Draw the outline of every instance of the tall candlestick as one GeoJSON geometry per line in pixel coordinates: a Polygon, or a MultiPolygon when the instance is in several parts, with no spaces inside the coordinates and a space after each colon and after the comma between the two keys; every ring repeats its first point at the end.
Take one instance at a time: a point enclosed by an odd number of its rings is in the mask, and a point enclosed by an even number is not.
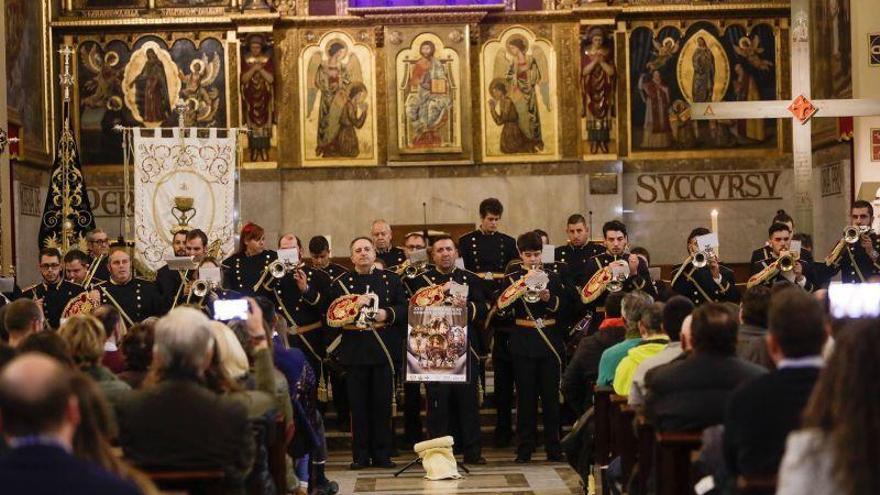
{"type": "MultiPolygon", "coordinates": [[[[711,212],[711,229],[713,233],[718,234],[718,210],[714,208],[711,212]]],[[[720,260],[719,247],[715,247],[715,256],[720,260]]],[[[720,243],[720,236],[719,238],[719,245],[720,243]]]]}

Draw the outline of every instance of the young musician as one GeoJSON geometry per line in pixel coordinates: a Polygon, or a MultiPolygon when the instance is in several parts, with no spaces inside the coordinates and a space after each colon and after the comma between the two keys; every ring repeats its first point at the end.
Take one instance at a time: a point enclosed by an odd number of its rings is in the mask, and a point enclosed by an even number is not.
{"type": "Polygon", "coordinates": [[[768,230],[768,246],[769,254],[768,258],[752,264],[752,276],[748,283],[748,287],[762,284],[770,286],[780,283],[791,283],[811,292],[818,288],[812,264],[802,257],[794,259],[793,255],[790,251],[791,229],[786,223],[774,223],[768,230]],[[786,266],[792,267],[788,270],[786,266]]]}
{"type": "Polygon", "coordinates": [[[556,247],[555,254],[557,262],[566,264],[571,282],[581,288],[587,281],[588,265],[591,258],[604,253],[605,245],[590,240],[590,230],[584,216],[580,214],[572,214],[567,221],[566,232],[569,242],[565,245],[556,247]]]}
{"type": "Polygon", "coordinates": [[[691,300],[696,306],[706,302],[738,302],[740,296],[735,284],[733,271],[720,263],[714,253],[705,253],[707,256],[705,266],[697,267],[694,262],[694,256],[699,251],[696,237],[709,234],[709,230],[703,227],[698,227],[691,232],[687,240],[688,259],[683,263],[674,267],[672,271],[672,287],[675,292],[691,300]]]}
{"type": "Polygon", "coordinates": [[[85,288],[91,288],[92,284],[101,281],[89,276],[93,268],[90,264],[91,260],[87,254],[77,249],[70,249],[64,256],[63,260],[65,277],[68,281],[85,288]]]}
{"type": "Polygon", "coordinates": [[[537,404],[540,396],[543,411],[545,445],[548,461],[559,461],[563,459],[559,440],[560,417],[560,377],[564,352],[564,330],[556,326],[556,319],[564,303],[563,285],[559,276],[551,272],[544,272],[549,280],[545,287],[538,289],[538,294],[528,295],[528,278],[541,271],[542,242],[538,234],[533,231],[521,235],[517,240],[517,247],[522,264],[514,271],[508,274],[503,282],[502,291],[497,301],[498,308],[511,314],[513,321],[510,337],[510,345],[517,391],[517,432],[518,440],[516,462],[521,463],[529,462],[536,447],[537,417],[537,404]],[[534,302],[528,302],[534,296],[534,302]]]}
{"type": "Polygon", "coordinates": [[[880,275],[880,236],[871,230],[873,218],[873,207],[869,201],[859,200],[852,203],[851,214],[851,226],[856,228],[858,238],[853,242],[849,242],[845,239],[841,239],[825,260],[825,280],[829,279],[840,272],[843,283],[863,283],[874,277],[880,275]]]}
{"type": "Polygon", "coordinates": [[[329,243],[326,237],[318,235],[311,238],[309,242],[309,252],[311,256],[311,262],[312,266],[325,272],[330,276],[331,280],[335,281],[340,276],[348,272],[347,268],[331,261],[331,252],[329,243]]]}
{"type": "MultiPolygon", "coordinates": [[[[189,274],[184,271],[172,270],[165,264],[157,270],[155,281],[160,294],[165,301],[167,306],[170,308],[181,294],[181,287],[187,280],[189,274]]],[[[184,229],[180,229],[175,232],[172,237],[172,252],[175,257],[180,257],[187,256],[186,251],[186,242],[188,231],[184,229]]]]}
{"type": "Polygon", "coordinates": [[[602,230],[605,241],[605,252],[590,259],[587,268],[587,284],[583,286],[581,290],[583,302],[592,308],[602,308],[607,293],[611,290],[611,283],[599,284],[598,288],[592,286],[601,275],[596,275],[605,270],[607,274],[615,265],[628,266],[629,272],[625,279],[616,281],[620,286],[620,290],[627,292],[638,290],[644,291],[653,297],[657,296],[655,288],[651,280],[647,262],[635,254],[629,253],[629,242],[626,226],[617,219],[604,223],[602,230]]]}
{"type": "Polygon", "coordinates": [[[275,251],[265,249],[265,235],[262,227],[254,223],[248,223],[242,229],[237,252],[223,261],[223,267],[225,268],[224,281],[228,289],[233,290],[247,296],[255,296],[259,288],[261,279],[265,279],[268,265],[277,259],[277,255],[275,251]]]}
{"type": "Polygon", "coordinates": [[[62,276],[61,254],[56,248],[44,248],[40,250],[39,263],[39,268],[43,281],[24,290],[20,297],[34,299],[40,303],[46,319],[52,328],[59,328],[61,315],[68,302],[83,291],[82,287],[66,280],[62,276]]]}

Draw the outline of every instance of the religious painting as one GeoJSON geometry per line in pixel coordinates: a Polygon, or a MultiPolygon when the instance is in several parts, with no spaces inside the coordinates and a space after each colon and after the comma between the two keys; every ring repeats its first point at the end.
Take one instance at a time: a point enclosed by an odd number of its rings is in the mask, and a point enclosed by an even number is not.
{"type": "Polygon", "coordinates": [[[355,42],[348,33],[332,30],[304,48],[299,58],[301,157],[304,165],[373,165],[377,164],[375,56],[371,48],[363,42],[355,42]]]}
{"type": "Polygon", "coordinates": [[[489,162],[530,161],[552,160],[558,158],[558,132],[556,52],[550,40],[539,37],[529,29],[517,26],[506,29],[500,36],[487,42],[482,49],[481,86],[483,125],[483,160],[489,162]]]}
{"type": "Polygon", "coordinates": [[[732,23],[722,28],[708,22],[697,22],[684,31],[674,24],[656,28],[638,27],[629,34],[629,86],[630,96],[631,148],[634,152],[647,151],[667,151],[674,152],[733,148],[738,149],[770,150],[778,148],[778,123],[771,119],[694,121],[690,117],[690,102],[773,100],[777,98],[776,82],[778,69],[776,65],[777,33],[770,24],[757,24],[747,30],[743,25],[732,23]]]}
{"type": "MultiPolygon", "coordinates": [[[[818,99],[847,99],[853,97],[852,80],[852,55],[850,0],[815,0],[810,2],[810,45],[811,97],[818,99]]],[[[820,118],[812,121],[812,139],[815,147],[851,138],[851,125],[842,127],[837,118],[820,118]]]]}
{"type": "Polygon", "coordinates": [[[348,0],[348,6],[351,8],[401,8],[424,7],[454,7],[487,6],[505,7],[505,0],[348,0]]]}
{"type": "Polygon", "coordinates": [[[43,52],[47,44],[46,20],[48,13],[43,3],[30,0],[5,0],[6,8],[6,57],[8,120],[22,129],[19,135],[21,142],[18,148],[20,157],[49,160],[50,147],[49,102],[49,94],[46,76],[49,72],[47,60],[43,52]]]}
{"type": "Polygon", "coordinates": [[[122,8],[143,7],[147,7],[148,0],[75,0],[74,7],[79,9],[122,8]]]}
{"type": "Polygon", "coordinates": [[[386,37],[392,53],[388,58],[388,67],[395,76],[391,82],[395,99],[389,109],[389,123],[396,131],[396,150],[391,146],[388,158],[395,159],[397,154],[439,154],[460,153],[462,149],[462,124],[463,120],[462,95],[468,96],[463,90],[467,85],[462,79],[462,55],[466,62],[468,43],[465,26],[446,29],[441,28],[427,32],[402,28],[391,31],[386,37]]]}
{"type": "Polygon", "coordinates": [[[199,7],[222,6],[230,5],[230,0],[157,0],[157,7],[199,7]]]}
{"type": "Polygon", "coordinates": [[[78,54],[79,100],[79,126],[84,164],[120,164],[123,158],[121,133],[115,131],[114,126],[135,127],[177,127],[182,117],[185,127],[227,127],[225,50],[222,42],[217,37],[204,37],[197,42],[186,38],[178,38],[169,45],[163,38],[149,35],[137,39],[132,45],[122,36],[116,39],[85,39],[80,42],[78,54]]]}
{"type": "Polygon", "coordinates": [[[594,155],[603,155],[615,152],[613,138],[616,133],[616,94],[617,74],[613,33],[613,27],[588,26],[581,39],[580,76],[582,138],[588,142],[587,157],[594,155]]]}
{"type": "Polygon", "coordinates": [[[249,36],[242,45],[240,87],[242,123],[248,130],[245,156],[247,161],[261,163],[276,161],[275,136],[276,113],[275,102],[275,84],[276,72],[270,33],[256,33],[249,36]]]}
{"type": "Polygon", "coordinates": [[[870,129],[871,137],[870,141],[871,145],[871,162],[880,162],[880,129],[875,128],[870,129]]]}

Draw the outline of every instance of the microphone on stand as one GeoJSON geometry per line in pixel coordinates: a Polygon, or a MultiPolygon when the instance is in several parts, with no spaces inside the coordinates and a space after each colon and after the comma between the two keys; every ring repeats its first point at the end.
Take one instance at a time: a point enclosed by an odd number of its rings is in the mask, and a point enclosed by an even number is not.
{"type": "Polygon", "coordinates": [[[589,223],[589,227],[590,239],[588,239],[588,241],[592,240],[593,232],[592,226],[593,218],[593,213],[590,209],[590,211],[588,211],[589,223]]]}

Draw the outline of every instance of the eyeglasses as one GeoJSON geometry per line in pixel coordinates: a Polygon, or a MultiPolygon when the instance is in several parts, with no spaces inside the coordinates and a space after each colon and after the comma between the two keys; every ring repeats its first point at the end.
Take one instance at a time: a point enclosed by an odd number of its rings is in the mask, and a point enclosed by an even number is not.
{"type": "Polygon", "coordinates": [[[42,269],[57,269],[61,267],[61,265],[57,263],[53,263],[51,264],[47,263],[43,263],[38,266],[42,269]]]}
{"type": "Polygon", "coordinates": [[[419,245],[405,245],[405,248],[409,250],[414,250],[425,249],[425,246],[419,245]]]}

